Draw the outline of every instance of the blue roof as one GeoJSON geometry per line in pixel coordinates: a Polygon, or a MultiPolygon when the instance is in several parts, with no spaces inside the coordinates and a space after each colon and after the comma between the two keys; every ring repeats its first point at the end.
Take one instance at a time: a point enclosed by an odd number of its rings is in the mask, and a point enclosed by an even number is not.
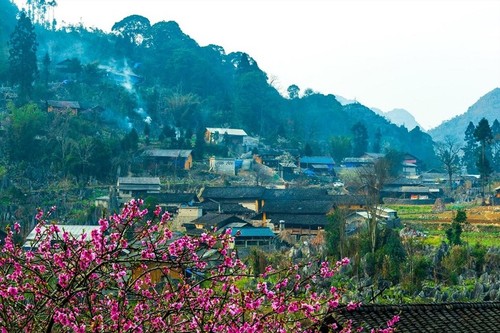
{"type": "Polygon", "coordinates": [[[240,235],[236,237],[275,237],[275,235],[270,228],[266,227],[243,227],[241,228],[233,228],[231,234],[234,238],[239,230],[240,234],[240,235]]]}
{"type": "Polygon", "coordinates": [[[332,157],[324,156],[305,156],[300,158],[300,163],[317,164],[335,164],[333,159],[332,157]]]}

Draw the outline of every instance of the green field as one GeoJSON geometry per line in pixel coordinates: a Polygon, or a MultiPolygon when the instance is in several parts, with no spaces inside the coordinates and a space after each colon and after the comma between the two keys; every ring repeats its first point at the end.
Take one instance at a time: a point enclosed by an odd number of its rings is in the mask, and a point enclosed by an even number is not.
{"type": "MultiPolygon", "coordinates": [[[[446,239],[445,231],[451,223],[451,219],[443,221],[443,216],[439,216],[432,212],[433,205],[390,205],[389,208],[396,210],[403,224],[409,225],[416,229],[421,231],[429,236],[424,241],[425,244],[436,246],[446,239]]],[[[489,247],[500,247],[500,226],[474,226],[465,230],[462,235],[462,240],[472,246],[477,243],[489,247]]],[[[455,205],[446,205],[446,211],[455,211],[459,209],[466,209],[473,206],[455,205]]]]}

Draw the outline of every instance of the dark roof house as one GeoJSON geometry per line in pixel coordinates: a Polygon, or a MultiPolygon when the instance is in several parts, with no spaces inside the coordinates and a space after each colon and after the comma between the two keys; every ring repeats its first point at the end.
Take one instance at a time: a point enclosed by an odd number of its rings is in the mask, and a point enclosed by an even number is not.
{"type": "Polygon", "coordinates": [[[117,182],[117,186],[118,192],[120,197],[132,197],[138,195],[144,195],[152,193],[160,193],[161,188],[160,177],[119,177],[117,182]]]}
{"type": "MultiPolygon", "coordinates": [[[[500,324],[500,301],[492,302],[465,302],[443,303],[417,304],[385,305],[378,304],[374,305],[364,305],[354,310],[349,311],[345,307],[337,309],[326,321],[331,323],[335,322],[342,326],[347,320],[352,320],[353,327],[358,327],[363,326],[368,331],[375,328],[384,327],[388,321],[392,319],[395,315],[399,316],[399,321],[395,326],[397,332],[408,333],[416,333],[457,332],[466,333],[489,332],[499,332],[500,324]]],[[[322,327],[319,332],[327,332],[326,327],[322,327]]]]}
{"type": "Polygon", "coordinates": [[[193,162],[192,154],[192,150],[172,149],[151,149],[144,151],[142,155],[145,161],[146,165],[150,167],[160,165],[165,165],[173,168],[178,169],[190,170],[192,166],[193,162]]]}

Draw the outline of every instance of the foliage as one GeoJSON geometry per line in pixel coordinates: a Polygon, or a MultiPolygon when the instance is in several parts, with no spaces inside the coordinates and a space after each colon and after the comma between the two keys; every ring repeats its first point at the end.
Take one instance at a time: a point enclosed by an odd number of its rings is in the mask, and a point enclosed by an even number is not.
{"type": "Polygon", "coordinates": [[[368,146],[368,135],[366,126],[362,122],[358,122],[352,126],[351,130],[353,139],[352,144],[352,156],[358,157],[367,152],[368,146]]]}
{"type": "Polygon", "coordinates": [[[44,132],[44,128],[46,116],[42,111],[40,111],[36,104],[27,104],[17,109],[11,102],[8,107],[11,113],[9,128],[9,155],[12,161],[19,161],[24,160],[29,161],[33,161],[38,158],[38,153],[41,147],[41,136],[44,132]]]}
{"type": "Polygon", "coordinates": [[[346,209],[339,208],[334,210],[334,212],[327,217],[329,221],[326,230],[326,242],[328,254],[336,258],[341,258],[347,255],[346,251],[347,247],[346,240],[346,219],[349,213],[346,209]]]}
{"type": "Polygon", "coordinates": [[[476,161],[475,157],[477,156],[477,143],[475,139],[474,134],[476,128],[473,122],[469,122],[468,126],[465,132],[465,138],[464,136],[465,146],[462,148],[463,152],[462,158],[462,162],[466,167],[468,173],[473,173],[477,170],[476,165],[476,161]]]}
{"type": "Polygon", "coordinates": [[[338,165],[340,165],[342,161],[345,157],[349,157],[351,152],[352,141],[350,137],[346,136],[335,136],[330,139],[330,153],[333,158],[338,165]]]}
{"type": "Polygon", "coordinates": [[[38,44],[34,28],[32,23],[25,11],[21,11],[15,28],[11,36],[9,43],[10,48],[9,53],[10,79],[13,84],[19,84],[19,93],[22,99],[26,100],[30,97],[33,90],[33,83],[38,74],[38,69],[36,53],[38,44]]]}
{"type": "Polygon", "coordinates": [[[454,217],[450,227],[446,230],[446,234],[448,241],[451,246],[458,245],[462,244],[461,236],[463,229],[464,224],[467,223],[467,219],[466,212],[465,210],[457,210],[455,217],[454,217]]]}
{"type": "MultiPolygon", "coordinates": [[[[74,236],[48,221],[53,210],[46,214],[39,209],[37,216],[36,238],[27,251],[13,244],[14,231],[19,232],[20,226],[16,223],[12,230],[7,230],[8,235],[0,254],[0,293],[2,300],[0,311],[0,329],[4,332],[24,331],[99,332],[182,332],[314,332],[321,326],[326,316],[340,306],[341,290],[334,287],[322,287],[348,260],[339,261],[332,266],[325,262],[312,262],[276,269],[268,265],[262,274],[255,277],[230,246],[233,240],[229,231],[216,234],[204,234],[196,238],[174,235],[168,227],[169,214],[156,207],[152,220],[144,220],[149,211],[141,209],[141,201],[131,200],[120,213],[99,221],[99,226],[90,232],[74,236]],[[249,284],[240,283],[246,279],[249,284]]],[[[345,332],[351,332],[351,323],[339,323],[345,332]]],[[[359,304],[350,302],[348,309],[355,309],[359,304]]],[[[395,324],[396,318],[389,325],[395,324]]]]}
{"type": "Polygon", "coordinates": [[[476,140],[480,145],[480,152],[477,157],[476,165],[478,170],[481,177],[481,184],[483,197],[484,197],[485,185],[488,181],[490,175],[493,171],[490,164],[490,154],[489,147],[493,140],[493,135],[490,127],[488,121],[483,117],[479,122],[473,134],[476,140]]]}

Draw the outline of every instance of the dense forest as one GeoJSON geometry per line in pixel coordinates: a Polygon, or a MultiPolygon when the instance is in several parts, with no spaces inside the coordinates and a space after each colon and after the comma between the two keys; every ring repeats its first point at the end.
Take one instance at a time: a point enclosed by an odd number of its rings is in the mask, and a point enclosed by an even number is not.
{"type": "MultiPolygon", "coordinates": [[[[4,98],[2,111],[16,116],[16,111],[30,108],[31,112],[18,112],[26,117],[35,117],[29,136],[35,142],[12,140],[5,149],[10,162],[32,162],[35,157],[37,166],[49,167],[59,162],[66,166],[56,169],[79,174],[84,170],[86,175],[107,179],[113,178],[116,174],[111,165],[96,165],[107,155],[117,156],[124,148],[118,144],[133,130],[140,136],[147,135],[150,140],[163,139],[176,132],[176,146],[189,145],[194,137],[207,126],[241,128],[270,145],[299,148],[309,145],[316,155],[331,154],[334,143],[340,138],[353,139],[355,125],[366,129],[366,151],[382,152],[388,150],[410,153],[431,165],[435,161],[431,137],[417,128],[409,132],[405,127],[398,127],[360,104],[341,105],[333,95],[321,95],[308,88],[303,91],[295,85],[288,87],[288,96],[282,96],[272,84],[266,73],[260,69],[256,60],[244,52],[225,53],[223,46],[214,45],[202,46],[184,33],[176,22],[164,21],[151,25],[148,18],[133,15],[114,24],[111,34],[81,26],[73,26],[57,30],[47,28],[48,24],[34,24],[37,63],[33,70],[35,84],[28,95],[19,97],[9,109],[4,98]],[[85,144],[103,148],[94,150],[87,159],[92,166],[71,165],[71,156],[65,156],[64,145],[51,135],[61,138],[53,130],[57,126],[80,151],[85,144]],[[78,101],[82,109],[82,117],[62,119],[46,114],[46,100],[63,100],[78,101]],[[27,106],[28,101],[35,105],[27,106]]],[[[17,10],[9,1],[3,0],[1,6],[3,21],[1,40],[0,81],[8,88],[12,83],[12,72],[8,65],[11,35],[16,27],[17,10]]],[[[338,161],[344,156],[332,156],[338,161]]],[[[21,134],[29,135],[24,128],[21,134]]],[[[7,133],[12,139],[14,133],[7,133]]]]}

